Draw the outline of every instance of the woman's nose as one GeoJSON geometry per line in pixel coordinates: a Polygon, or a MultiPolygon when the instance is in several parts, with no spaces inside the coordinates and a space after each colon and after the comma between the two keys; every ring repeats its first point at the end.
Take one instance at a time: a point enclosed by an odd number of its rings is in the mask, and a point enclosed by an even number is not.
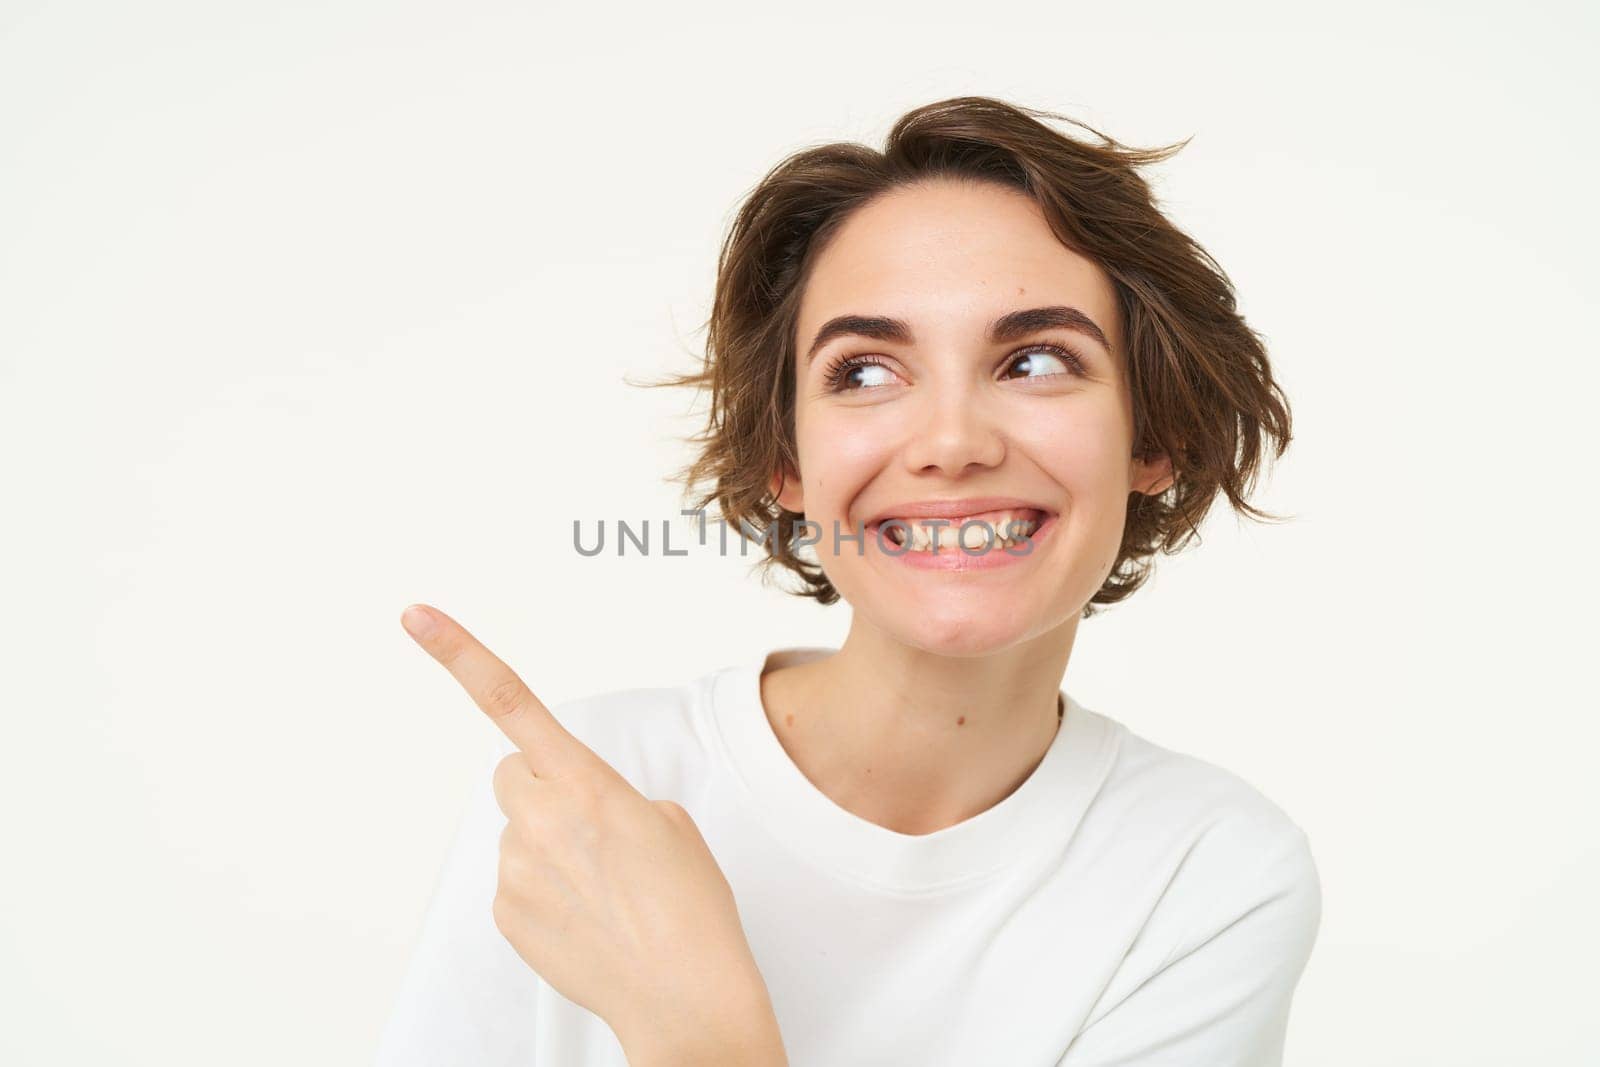
{"type": "Polygon", "coordinates": [[[994,413],[972,391],[950,388],[928,396],[926,411],[914,426],[911,437],[904,450],[904,457],[908,467],[913,473],[941,472],[950,478],[958,477],[974,466],[994,467],[1000,463],[1005,453],[1003,434],[994,413]]]}

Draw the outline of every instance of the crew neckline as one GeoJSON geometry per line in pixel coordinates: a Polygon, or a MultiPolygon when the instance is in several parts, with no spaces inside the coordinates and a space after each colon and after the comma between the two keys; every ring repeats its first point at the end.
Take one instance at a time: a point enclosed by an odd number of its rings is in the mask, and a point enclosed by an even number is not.
{"type": "Polygon", "coordinates": [[[954,888],[985,878],[1028,858],[1063,849],[1109,770],[1115,747],[1115,723],[1078,703],[1065,689],[1059,691],[1064,712],[1051,744],[1028,778],[1002,801],[961,822],[928,834],[909,835],[878,825],[841,807],[805,776],[774,733],[761,699],[760,680],[770,667],[808,662],[837,652],[829,647],[778,648],[713,675],[708,696],[709,714],[726,759],[759,817],[777,837],[815,862],[860,885],[889,892],[924,893],[954,888]]]}

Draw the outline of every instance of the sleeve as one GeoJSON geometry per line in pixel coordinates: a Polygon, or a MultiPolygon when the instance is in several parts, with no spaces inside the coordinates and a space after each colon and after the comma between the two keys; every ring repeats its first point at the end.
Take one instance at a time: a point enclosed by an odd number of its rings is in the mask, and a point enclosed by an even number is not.
{"type": "Polygon", "coordinates": [[[496,928],[491,910],[498,882],[499,837],[506,821],[493,795],[492,768],[509,749],[495,742],[492,760],[472,788],[466,809],[435,886],[396,1001],[379,1042],[376,1067],[498,1067],[533,1063],[534,1016],[538,978],[496,928]]]}
{"type": "Polygon", "coordinates": [[[1277,850],[1247,884],[1249,892],[1231,906],[1210,908],[1195,933],[1173,949],[1167,961],[1126,996],[1091,1020],[1067,1048],[1059,1067],[1281,1067],[1291,999],[1318,935],[1322,908],[1320,880],[1306,837],[1297,827],[1291,847],[1277,850]]]}

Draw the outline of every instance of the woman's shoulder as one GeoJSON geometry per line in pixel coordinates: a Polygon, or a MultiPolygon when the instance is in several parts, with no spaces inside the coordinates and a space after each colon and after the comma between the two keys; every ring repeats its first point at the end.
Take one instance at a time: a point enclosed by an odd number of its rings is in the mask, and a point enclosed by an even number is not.
{"type": "Polygon", "coordinates": [[[1315,888],[1319,880],[1307,833],[1284,807],[1241,773],[1201,757],[1163,745],[1114,720],[1107,719],[1117,736],[1117,753],[1095,804],[1100,824],[1161,853],[1176,875],[1181,869],[1187,877],[1238,886],[1241,875],[1259,872],[1263,879],[1315,888]]]}
{"type": "Polygon", "coordinates": [[[1107,719],[1116,737],[1116,755],[1090,809],[1075,835],[1074,848],[1089,872],[1104,872],[1122,894],[1136,884],[1144,917],[1140,937],[1150,957],[1142,962],[1162,965],[1191,952],[1251,914],[1285,959],[1303,961],[1317,935],[1322,911],[1322,882],[1307,834],[1280,804],[1240,773],[1197,756],[1157,743],[1114,720],[1107,719]]]}

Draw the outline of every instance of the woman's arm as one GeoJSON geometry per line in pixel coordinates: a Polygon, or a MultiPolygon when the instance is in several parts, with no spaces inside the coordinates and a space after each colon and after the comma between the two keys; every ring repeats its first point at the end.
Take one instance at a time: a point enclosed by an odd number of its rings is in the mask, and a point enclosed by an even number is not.
{"type": "MultiPolygon", "coordinates": [[[[497,762],[490,782],[500,828],[483,870],[495,874],[494,890],[485,903],[493,928],[543,985],[606,1022],[632,1064],[662,1064],[710,1056],[718,1063],[770,1066],[784,1063],[774,1012],[741,924],[731,887],[688,811],[672,800],[650,800],[559,720],[511,669],[454,620],[438,610],[414,604],[401,618],[409,633],[452,676],[516,749],[497,762]]],[[[463,878],[459,907],[484,906],[478,872],[463,878]]],[[[484,848],[480,832],[468,839],[475,853],[484,848]]],[[[460,951],[449,946],[442,951],[448,965],[460,951]]]]}
{"type": "Polygon", "coordinates": [[[498,839],[505,822],[492,793],[492,770],[502,756],[499,745],[491,745],[438,879],[390,1017],[380,1039],[376,1067],[438,1067],[449,1064],[502,1065],[532,1062],[537,978],[495,926],[492,914],[498,859],[498,839]]]}
{"type": "MultiPolygon", "coordinates": [[[[489,1067],[531,1064],[535,1056],[537,976],[495,925],[493,914],[501,834],[507,822],[493,795],[493,773],[511,746],[493,740],[440,874],[395,1003],[380,1040],[375,1067],[444,1067],[456,1064],[489,1067]]],[[[720,1031],[697,1025],[684,1034],[661,1031],[628,1036],[622,1045],[630,1067],[675,1067],[713,1063],[739,1067],[787,1067],[776,1017],[763,989],[729,992],[720,1031]]]]}
{"type": "Polygon", "coordinates": [[[624,1044],[629,1067],[770,1067],[789,1067],[775,1013],[763,989],[745,1002],[727,1004],[728,1013],[721,1027],[677,1035],[657,1033],[624,1044]]]}

